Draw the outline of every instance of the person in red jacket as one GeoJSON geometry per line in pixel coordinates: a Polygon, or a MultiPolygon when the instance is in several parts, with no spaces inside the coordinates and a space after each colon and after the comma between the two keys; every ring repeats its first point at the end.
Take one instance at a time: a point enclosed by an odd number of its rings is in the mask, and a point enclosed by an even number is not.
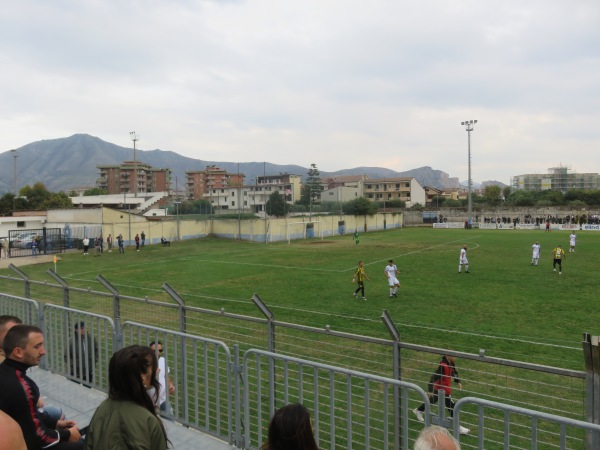
{"type": "MultiPolygon", "coordinates": [[[[444,355],[441,360],[436,371],[432,375],[428,387],[431,404],[436,404],[438,400],[438,391],[442,389],[445,393],[445,405],[448,410],[451,418],[452,417],[455,403],[451,396],[452,392],[451,384],[452,378],[457,384],[460,390],[462,386],[455,364],[455,357],[451,355],[444,355]]],[[[419,421],[424,422],[423,413],[425,409],[425,403],[412,411],[419,421]]],[[[460,434],[468,434],[470,430],[460,425],[460,434]]]]}

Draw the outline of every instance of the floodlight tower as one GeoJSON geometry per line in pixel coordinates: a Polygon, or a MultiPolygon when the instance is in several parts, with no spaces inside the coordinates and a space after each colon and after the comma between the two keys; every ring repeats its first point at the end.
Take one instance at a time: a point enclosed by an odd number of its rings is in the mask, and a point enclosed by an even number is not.
{"type": "Polygon", "coordinates": [[[138,188],[137,183],[138,185],[137,163],[136,154],[136,142],[140,139],[138,135],[137,135],[135,131],[131,131],[133,132],[130,132],[130,136],[133,142],[134,156],[134,165],[133,169],[134,173],[134,197],[137,197],[138,188]]]}
{"type": "Polygon", "coordinates": [[[474,129],[474,124],[476,124],[478,120],[461,121],[461,125],[465,126],[466,130],[468,134],[468,209],[467,213],[470,225],[472,222],[472,189],[471,166],[471,133],[474,129]]]}
{"type": "Polygon", "coordinates": [[[17,159],[19,155],[18,156],[17,151],[18,150],[14,149],[10,151],[13,153],[14,162],[13,163],[13,176],[14,188],[14,192],[15,198],[18,194],[17,189],[17,159]]]}

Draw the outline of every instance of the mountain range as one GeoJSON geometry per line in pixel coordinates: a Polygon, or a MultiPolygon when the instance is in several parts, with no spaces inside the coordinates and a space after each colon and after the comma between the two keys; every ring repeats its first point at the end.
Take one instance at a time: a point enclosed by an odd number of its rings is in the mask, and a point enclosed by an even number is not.
{"type": "MultiPolygon", "coordinates": [[[[103,141],[99,138],[85,134],[76,134],[66,138],[37,141],[16,149],[16,167],[17,189],[41,181],[49,191],[68,191],[84,187],[95,187],[98,174],[97,165],[116,165],[133,160],[133,150],[103,141]]],[[[266,162],[236,162],[208,161],[186,157],[171,151],[157,150],[137,150],[136,160],[158,168],[168,168],[172,171],[173,187],[182,190],[185,185],[185,172],[191,170],[203,170],[209,165],[215,165],[232,173],[244,173],[248,183],[257,176],[285,173],[306,176],[309,169],[298,165],[279,165],[266,162]]],[[[321,177],[332,177],[348,175],[364,175],[371,178],[414,177],[421,185],[439,188],[456,188],[461,187],[458,178],[451,177],[445,172],[427,166],[402,172],[397,172],[386,168],[374,167],[358,167],[331,172],[320,171],[321,177]]],[[[14,190],[15,153],[10,150],[0,154],[0,195],[14,190]]],[[[498,182],[484,182],[489,183],[503,185],[498,182]]]]}

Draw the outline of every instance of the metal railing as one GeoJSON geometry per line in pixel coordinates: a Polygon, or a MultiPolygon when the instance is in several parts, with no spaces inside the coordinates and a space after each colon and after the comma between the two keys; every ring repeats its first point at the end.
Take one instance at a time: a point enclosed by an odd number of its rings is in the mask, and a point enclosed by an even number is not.
{"type": "Polygon", "coordinates": [[[455,404],[453,422],[456,437],[461,414],[471,405],[476,406],[476,413],[479,419],[476,434],[478,443],[476,448],[502,448],[506,449],[515,448],[528,448],[535,450],[542,448],[578,449],[595,449],[600,448],[600,425],[578,420],[571,419],[533,410],[500,403],[478,398],[464,397],[455,404]],[[484,425],[489,420],[494,420],[502,423],[502,432],[495,432],[489,433],[484,425]],[[523,432],[515,432],[518,428],[527,433],[522,437],[523,432]],[[498,413],[496,414],[485,412],[491,409],[498,413]]]}
{"type": "MultiPolygon", "coordinates": [[[[182,335],[221,343],[228,348],[236,348],[233,366],[239,367],[237,354],[251,349],[276,353],[282,357],[290,357],[423,386],[442,354],[460,357],[460,369],[467,395],[518,407],[535,409],[541,412],[574,420],[586,419],[590,423],[600,423],[599,405],[600,355],[597,337],[584,337],[585,372],[488,356],[482,349],[478,354],[402,342],[395,324],[384,311],[381,318],[390,338],[386,339],[340,332],[328,326],[321,328],[278,321],[263,301],[256,294],[253,298],[261,317],[246,316],[219,310],[186,306],[184,300],[166,284],[162,286],[173,302],[125,296],[101,277],[96,277],[109,292],[71,287],[56,275],[57,284],[32,280],[16,268],[17,278],[0,276],[0,289],[13,292],[19,291],[48,305],[41,310],[33,300],[1,294],[0,311],[24,317],[43,317],[48,335],[55,333],[59,334],[48,362],[53,370],[71,377],[64,361],[64,350],[78,320],[92,323],[92,334],[105,343],[100,347],[102,364],[106,363],[112,351],[139,338],[139,343],[147,344],[150,337],[165,339],[169,359],[174,358],[173,375],[179,380],[178,393],[182,393],[184,385],[196,389],[195,384],[186,382],[180,365],[190,365],[189,355],[197,353],[199,343],[181,346],[182,335]],[[122,322],[145,328],[144,334],[124,332],[122,322]],[[110,317],[114,326],[114,339],[110,339],[111,330],[104,327],[110,317]],[[51,303],[62,303],[64,308],[70,306],[67,319],[65,310],[51,303]]],[[[242,442],[243,418],[236,419],[239,423],[231,434],[224,432],[224,421],[220,425],[209,415],[185,417],[185,408],[193,412],[197,405],[184,405],[189,398],[177,396],[174,400],[176,418],[208,432],[238,442],[242,442]]],[[[467,426],[480,423],[478,413],[467,410],[462,414],[467,426]]],[[[501,432],[503,424],[486,418],[485,427],[488,433],[501,432]]],[[[105,390],[107,384],[94,374],[92,386],[105,390]]],[[[244,388],[240,377],[232,375],[233,391],[244,388]]],[[[526,428],[514,428],[512,434],[522,433],[522,439],[529,439],[526,428]]],[[[216,405],[214,400],[208,403],[198,403],[205,410],[216,405]]],[[[409,410],[417,406],[415,398],[409,398],[409,410]]],[[[220,401],[227,396],[226,390],[219,390],[220,401]]],[[[207,386],[208,392],[214,393],[214,386],[207,386]]],[[[219,365],[225,359],[219,356],[219,365]]]]}

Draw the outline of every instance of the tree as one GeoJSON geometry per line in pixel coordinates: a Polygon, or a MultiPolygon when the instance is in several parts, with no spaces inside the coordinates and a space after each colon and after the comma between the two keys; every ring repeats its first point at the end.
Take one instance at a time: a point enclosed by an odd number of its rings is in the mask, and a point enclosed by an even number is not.
{"type": "Polygon", "coordinates": [[[289,210],[289,205],[285,201],[284,197],[278,192],[280,191],[275,191],[269,196],[269,200],[267,200],[265,207],[267,214],[278,217],[282,217],[286,216],[289,210]]]}
{"type": "Polygon", "coordinates": [[[49,198],[51,194],[46,188],[44,184],[40,182],[37,182],[32,186],[27,185],[20,189],[20,196],[27,198],[27,208],[32,210],[43,209],[43,205],[45,201],[49,198]]]}
{"type": "Polygon", "coordinates": [[[502,190],[503,195],[504,199],[507,199],[511,193],[512,192],[512,188],[509,186],[505,186],[502,190]]]}
{"type": "Polygon", "coordinates": [[[71,199],[63,192],[59,192],[57,193],[50,193],[49,197],[46,199],[42,205],[42,209],[59,209],[74,208],[71,199]]]}
{"type": "Polygon", "coordinates": [[[344,204],[343,208],[344,214],[355,215],[373,215],[377,213],[378,207],[376,204],[363,197],[358,198],[348,202],[344,204]]]}
{"type": "Polygon", "coordinates": [[[308,206],[315,203],[323,189],[323,186],[321,182],[320,173],[316,165],[314,162],[308,172],[308,175],[306,181],[302,186],[300,203],[308,206]]]}
{"type": "Polygon", "coordinates": [[[496,185],[487,185],[484,189],[484,196],[487,201],[489,205],[493,206],[497,205],[500,201],[501,190],[500,186],[496,185]]]}
{"type": "MultiPolygon", "coordinates": [[[[385,202],[385,208],[402,208],[406,207],[406,202],[403,201],[399,199],[393,199],[385,202]]],[[[384,202],[379,202],[377,203],[379,208],[383,208],[384,206],[384,202]]]]}
{"type": "Polygon", "coordinates": [[[409,210],[414,211],[422,211],[425,209],[424,206],[417,202],[418,203],[413,204],[409,209],[409,210]]]}
{"type": "Polygon", "coordinates": [[[511,205],[518,206],[533,206],[535,201],[534,196],[532,191],[517,190],[517,191],[511,193],[507,199],[507,203],[511,205]]]}
{"type": "Polygon", "coordinates": [[[13,193],[5,193],[0,199],[0,215],[8,214],[9,213],[13,210],[14,206],[15,196],[13,193]]]}
{"type": "Polygon", "coordinates": [[[107,195],[108,193],[109,192],[105,189],[94,187],[84,191],[83,196],[88,196],[103,195],[107,195]]]}
{"type": "MultiPolygon", "coordinates": [[[[205,199],[199,199],[197,200],[180,202],[179,207],[179,214],[213,214],[213,209],[211,203],[205,199]]],[[[175,212],[178,208],[174,208],[175,212]]]]}

